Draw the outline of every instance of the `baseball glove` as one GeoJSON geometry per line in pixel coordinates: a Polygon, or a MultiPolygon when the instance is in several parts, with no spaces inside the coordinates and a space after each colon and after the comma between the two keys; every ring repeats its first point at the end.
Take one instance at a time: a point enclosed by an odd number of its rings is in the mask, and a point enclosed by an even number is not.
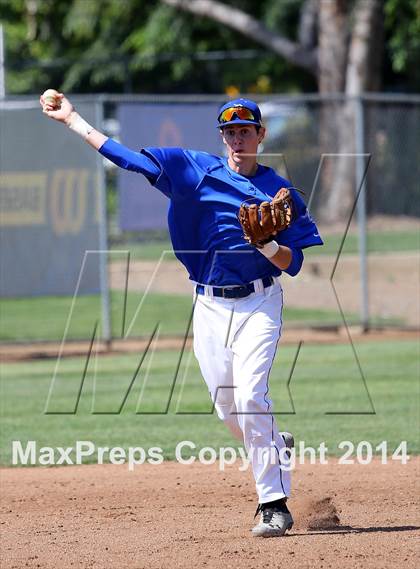
{"type": "Polygon", "coordinates": [[[285,188],[281,188],[274,197],[271,202],[264,201],[258,205],[243,203],[240,207],[238,214],[238,218],[243,230],[245,240],[256,247],[261,248],[270,241],[281,231],[288,228],[292,221],[293,210],[292,207],[292,198],[289,190],[285,188]]]}

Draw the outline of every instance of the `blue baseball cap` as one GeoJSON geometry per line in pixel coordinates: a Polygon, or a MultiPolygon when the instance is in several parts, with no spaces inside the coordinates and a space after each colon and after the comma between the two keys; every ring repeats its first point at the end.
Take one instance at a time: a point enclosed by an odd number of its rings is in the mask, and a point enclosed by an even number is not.
{"type": "Polygon", "coordinates": [[[251,124],[261,126],[261,112],[257,104],[253,101],[242,98],[236,99],[226,103],[219,109],[218,120],[218,128],[222,128],[229,125],[236,124],[251,124]],[[225,117],[221,117],[227,110],[228,112],[225,117]],[[237,108],[238,113],[234,112],[237,108]]]}

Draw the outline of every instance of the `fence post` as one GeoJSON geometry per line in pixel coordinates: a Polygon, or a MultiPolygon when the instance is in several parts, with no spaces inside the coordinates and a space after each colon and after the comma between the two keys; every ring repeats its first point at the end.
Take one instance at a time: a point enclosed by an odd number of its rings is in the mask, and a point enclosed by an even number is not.
{"type": "Polygon", "coordinates": [[[367,250],[367,230],[366,207],[366,181],[365,170],[366,166],[365,162],[366,158],[364,139],[364,102],[362,96],[355,98],[356,111],[355,115],[356,169],[356,187],[359,194],[357,204],[357,215],[359,238],[359,254],[360,266],[361,288],[361,300],[360,315],[363,332],[369,331],[369,306],[368,283],[367,250]]]}
{"type": "Polygon", "coordinates": [[[4,99],[6,90],[5,85],[5,54],[4,29],[3,24],[0,23],[0,99],[4,99]]]}
{"type": "MultiPolygon", "coordinates": [[[[108,242],[107,219],[106,194],[105,171],[104,173],[103,157],[97,152],[98,168],[98,186],[97,184],[99,211],[99,247],[100,251],[99,258],[99,272],[102,316],[102,339],[106,344],[110,349],[112,339],[111,324],[111,309],[109,285],[108,272],[108,242]]],[[[103,122],[103,111],[104,103],[101,96],[95,103],[95,123],[100,129],[103,122]]]]}

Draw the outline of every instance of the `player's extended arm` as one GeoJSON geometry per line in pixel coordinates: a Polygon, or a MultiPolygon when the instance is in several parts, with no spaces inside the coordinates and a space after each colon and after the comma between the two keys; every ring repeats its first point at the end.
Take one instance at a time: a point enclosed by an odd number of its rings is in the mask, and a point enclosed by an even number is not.
{"type": "Polygon", "coordinates": [[[76,111],[71,103],[64,95],[53,90],[47,90],[40,98],[40,102],[46,115],[55,120],[64,124],[79,135],[89,144],[107,158],[120,167],[129,170],[145,175],[151,183],[155,183],[162,173],[161,168],[149,158],[142,153],[136,152],[109,138],[86,122],[76,111]]]}
{"type": "Polygon", "coordinates": [[[42,94],[40,98],[40,103],[45,114],[51,118],[66,125],[68,127],[84,138],[87,143],[98,151],[109,138],[90,125],[79,115],[70,102],[62,93],[57,93],[55,97],[56,104],[49,99],[45,100],[42,94]]]}

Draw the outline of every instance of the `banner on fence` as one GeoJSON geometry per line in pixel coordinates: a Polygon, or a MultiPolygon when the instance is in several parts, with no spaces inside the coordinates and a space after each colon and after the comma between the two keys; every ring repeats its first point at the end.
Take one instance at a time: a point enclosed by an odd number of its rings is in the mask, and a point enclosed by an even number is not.
{"type": "MultiPolygon", "coordinates": [[[[217,110],[219,106],[215,103],[191,104],[192,103],[168,104],[138,103],[121,103],[118,108],[118,117],[120,124],[120,136],[122,143],[134,150],[139,150],[144,147],[181,147],[204,151],[215,154],[220,154],[222,150],[220,135],[216,125],[217,110]]],[[[123,170],[118,170],[119,205],[119,222],[121,230],[129,231],[155,229],[167,228],[166,214],[168,206],[168,199],[155,189],[150,184],[143,176],[123,170]]]]}
{"type": "MultiPolygon", "coordinates": [[[[45,117],[38,108],[22,108],[4,105],[0,110],[0,120],[2,135],[0,141],[0,234],[1,244],[0,267],[0,296],[13,297],[48,295],[70,295],[74,293],[86,251],[99,249],[99,228],[100,214],[98,181],[101,164],[96,153],[71,132],[45,117]]],[[[80,285],[79,293],[95,293],[99,291],[99,268],[91,264],[80,285]]],[[[96,103],[81,103],[77,108],[87,120],[94,123],[96,103]]]]}

